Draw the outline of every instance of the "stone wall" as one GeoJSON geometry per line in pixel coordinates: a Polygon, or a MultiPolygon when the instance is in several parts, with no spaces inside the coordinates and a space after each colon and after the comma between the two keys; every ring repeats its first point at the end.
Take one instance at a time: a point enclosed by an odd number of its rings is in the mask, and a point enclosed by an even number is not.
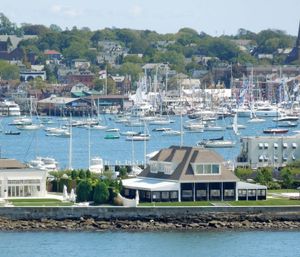
{"type": "Polygon", "coordinates": [[[170,219],[190,219],[194,217],[204,217],[230,216],[241,217],[246,215],[255,216],[264,216],[269,218],[267,219],[300,220],[300,206],[291,206],[271,207],[139,207],[135,208],[117,207],[0,207],[0,217],[16,220],[20,219],[27,220],[50,219],[58,220],[71,219],[79,219],[83,217],[89,218],[108,220],[112,219],[131,220],[158,219],[170,219]]]}

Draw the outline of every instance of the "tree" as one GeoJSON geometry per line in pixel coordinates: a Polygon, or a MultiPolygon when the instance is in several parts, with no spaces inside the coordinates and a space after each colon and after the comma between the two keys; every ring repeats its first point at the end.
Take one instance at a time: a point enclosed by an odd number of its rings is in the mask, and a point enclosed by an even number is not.
{"type": "Polygon", "coordinates": [[[107,202],[109,198],[109,191],[107,185],[103,182],[101,182],[97,184],[94,190],[93,199],[93,201],[97,204],[102,204],[107,202]]]}
{"type": "Polygon", "coordinates": [[[86,172],[82,169],[80,169],[79,174],[79,178],[82,179],[86,179],[86,172]]]}
{"type": "Polygon", "coordinates": [[[281,168],[280,175],[282,179],[282,184],[284,188],[288,188],[287,189],[292,187],[294,180],[293,174],[292,173],[290,169],[288,168],[283,168],[282,170],[281,168]]]}
{"type": "Polygon", "coordinates": [[[237,168],[236,168],[235,172],[236,176],[243,180],[245,180],[250,177],[250,175],[254,174],[253,173],[252,169],[248,168],[243,168],[239,167],[237,168]]]}
{"type": "Polygon", "coordinates": [[[259,184],[266,185],[272,181],[272,170],[269,168],[260,168],[262,169],[258,169],[257,172],[255,179],[255,181],[259,183],[259,184]]]}
{"type": "Polygon", "coordinates": [[[137,81],[139,78],[140,74],[142,74],[142,69],[140,65],[133,63],[128,63],[130,62],[122,64],[122,65],[119,71],[121,75],[130,75],[132,81],[137,81]]]}
{"type": "Polygon", "coordinates": [[[19,78],[19,69],[16,65],[12,65],[5,61],[0,60],[0,79],[7,80],[14,80],[19,78]]]}
{"type": "Polygon", "coordinates": [[[76,192],[77,196],[76,200],[79,202],[84,202],[89,200],[89,197],[92,190],[92,187],[88,180],[83,180],[81,181],[80,181],[76,188],[76,192]]]}

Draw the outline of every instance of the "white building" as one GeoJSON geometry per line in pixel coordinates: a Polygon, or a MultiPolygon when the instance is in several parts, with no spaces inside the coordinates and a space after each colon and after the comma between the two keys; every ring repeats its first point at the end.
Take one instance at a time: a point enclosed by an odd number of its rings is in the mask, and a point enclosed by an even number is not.
{"type": "Polygon", "coordinates": [[[277,167],[282,167],[289,163],[300,159],[300,135],[296,135],[292,136],[259,136],[245,137],[241,139],[242,143],[241,151],[237,159],[237,166],[247,166],[251,168],[256,169],[260,167],[270,166],[277,167]]]}
{"type": "Polygon", "coordinates": [[[16,160],[12,159],[0,159],[0,198],[23,197],[45,197],[47,192],[46,187],[47,171],[29,168],[23,164],[16,160]]]}

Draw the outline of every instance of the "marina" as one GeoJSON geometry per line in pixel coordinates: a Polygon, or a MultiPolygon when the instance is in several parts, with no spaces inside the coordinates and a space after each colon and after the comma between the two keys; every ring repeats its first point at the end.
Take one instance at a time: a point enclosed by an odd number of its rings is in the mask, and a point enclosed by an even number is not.
{"type": "MultiPolygon", "coordinates": [[[[179,145],[181,141],[180,126],[181,119],[178,115],[171,118],[176,122],[169,124],[168,128],[161,127],[158,125],[146,125],[150,135],[143,135],[144,127],[132,127],[130,131],[123,123],[116,123],[113,115],[106,115],[107,125],[110,129],[108,131],[102,130],[85,129],[85,127],[76,126],[72,128],[72,140],[73,144],[72,151],[73,168],[87,168],[89,163],[88,156],[88,134],[90,133],[91,141],[90,148],[91,156],[101,156],[105,165],[125,164],[143,164],[145,159],[145,155],[171,145],[179,145]],[[167,132],[174,136],[163,136],[167,132]],[[132,154],[132,148],[134,148],[134,157],[132,154]]],[[[45,132],[43,129],[31,130],[24,130],[18,135],[7,136],[5,132],[0,134],[1,146],[1,156],[7,158],[13,158],[27,162],[39,156],[45,156],[55,158],[59,163],[60,168],[64,169],[68,167],[69,153],[69,142],[70,138],[69,129],[65,128],[56,128],[62,125],[62,121],[57,117],[49,117],[53,123],[45,132]]],[[[250,127],[247,122],[248,118],[239,118],[239,123],[246,128],[239,131],[240,135],[236,135],[233,130],[225,130],[207,131],[200,133],[189,133],[188,129],[183,130],[182,138],[184,145],[191,146],[196,146],[197,142],[210,139],[223,137],[225,143],[229,141],[236,143],[233,145],[223,145],[230,148],[215,147],[215,151],[222,155],[225,160],[230,161],[234,161],[240,151],[241,146],[239,142],[241,137],[252,136],[262,136],[265,128],[275,126],[275,122],[271,118],[265,117],[266,121],[252,124],[250,127]]],[[[8,131],[12,128],[11,124],[14,118],[12,117],[2,117],[2,124],[4,131],[8,131]]],[[[232,123],[232,118],[228,117],[219,123],[223,125],[232,123]]],[[[298,126],[289,130],[285,135],[295,135],[294,131],[300,130],[298,126]]],[[[183,116],[183,122],[189,121],[188,116],[183,116]]],[[[76,118],[77,124],[85,118],[76,118]]],[[[37,122],[38,120],[35,116],[33,121],[37,122]]]]}

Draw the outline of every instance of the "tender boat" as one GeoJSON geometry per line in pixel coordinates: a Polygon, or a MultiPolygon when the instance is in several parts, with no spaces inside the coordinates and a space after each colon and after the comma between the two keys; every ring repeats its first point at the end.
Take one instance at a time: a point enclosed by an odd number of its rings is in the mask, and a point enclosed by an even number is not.
{"type": "Polygon", "coordinates": [[[19,135],[22,133],[18,131],[7,131],[6,130],[5,135],[19,135]]]}
{"type": "Polygon", "coordinates": [[[103,138],[106,139],[119,139],[120,137],[120,135],[116,134],[108,134],[103,138]]]}
{"type": "Polygon", "coordinates": [[[224,140],[224,139],[223,135],[222,137],[210,139],[201,141],[197,143],[197,146],[201,146],[207,148],[230,148],[235,146],[235,142],[234,142],[230,140],[224,140]]]}
{"type": "Polygon", "coordinates": [[[168,130],[170,131],[165,131],[161,134],[164,136],[180,136],[183,132],[175,130],[168,130]]]}
{"type": "Polygon", "coordinates": [[[171,129],[172,128],[161,127],[157,128],[155,128],[151,130],[155,132],[159,132],[170,131],[171,129]]]}
{"type": "Polygon", "coordinates": [[[140,135],[135,135],[126,137],[126,141],[148,141],[150,139],[150,135],[148,134],[138,134],[140,135]]]}
{"type": "Polygon", "coordinates": [[[267,128],[269,129],[265,129],[264,128],[263,133],[268,134],[281,134],[286,133],[290,130],[282,128],[281,128],[267,128]]]}

